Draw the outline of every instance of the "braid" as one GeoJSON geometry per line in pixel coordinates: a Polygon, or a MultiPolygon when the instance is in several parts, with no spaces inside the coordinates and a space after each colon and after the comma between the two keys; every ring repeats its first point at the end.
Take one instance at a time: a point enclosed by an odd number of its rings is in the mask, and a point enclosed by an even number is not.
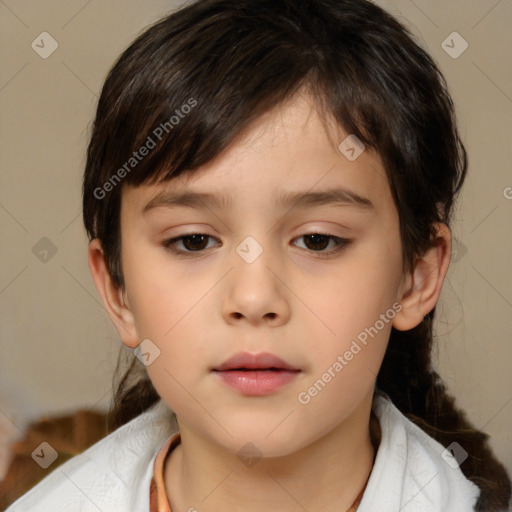
{"type": "Polygon", "coordinates": [[[158,394],[151,382],[144,367],[143,368],[137,358],[133,357],[131,363],[116,385],[115,381],[121,374],[121,370],[123,355],[127,353],[126,347],[122,346],[119,355],[116,369],[114,373],[114,393],[113,402],[107,416],[107,426],[109,433],[120,427],[148,409],[156,402],[160,399],[158,394]]]}

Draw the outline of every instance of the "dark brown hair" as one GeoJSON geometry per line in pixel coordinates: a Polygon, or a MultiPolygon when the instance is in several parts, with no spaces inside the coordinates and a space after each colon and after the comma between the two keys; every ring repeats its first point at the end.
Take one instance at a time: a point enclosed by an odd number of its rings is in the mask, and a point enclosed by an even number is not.
{"type": "MultiPolygon", "coordinates": [[[[411,271],[417,258],[433,245],[435,221],[450,224],[455,197],[463,183],[467,167],[466,153],[457,131],[454,109],[444,78],[429,55],[414,40],[408,30],[384,10],[365,0],[202,0],[187,5],[145,30],[118,59],[106,79],[99,102],[88,149],[83,185],[83,218],[89,238],[100,239],[114,284],[123,287],[119,217],[122,187],[171,179],[195,171],[215,158],[260,116],[290,99],[301,89],[311,93],[319,110],[380,154],[399,215],[404,268],[411,271]],[[143,158],[133,156],[143,147],[151,148],[143,158]]],[[[485,434],[474,428],[454,403],[431,364],[435,307],[416,328],[403,332],[392,329],[388,348],[376,384],[408,418],[445,446],[457,441],[470,455],[460,466],[465,475],[481,489],[477,510],[489,512],[507,507],[510,496],[510,481],[504,468],[493,456],[485,434]]],[[[114,404],[110,416],[111,431],[149,408],[159,398],[144,368],[124,346],[120,354],[129,352],[132,361],[116,386],[114,404]]],[[[116,375],[120,376],[120,358],[116,375]]]]}

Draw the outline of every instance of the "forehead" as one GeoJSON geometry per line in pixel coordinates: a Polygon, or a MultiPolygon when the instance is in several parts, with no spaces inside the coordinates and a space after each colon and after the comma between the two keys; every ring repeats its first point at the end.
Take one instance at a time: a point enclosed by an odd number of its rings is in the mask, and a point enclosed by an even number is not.
{"type": "Polygon", "coordinates": [[[312,206],[334,199],[345,200],[346,205],[368,210],[372,208],[379,213],[394,206],[385,172],[378,154],[361,145],[359,140],[335,124],[321,119],[314,104],[307,97],[298,96],[287,104],[261,117],[239,136],[217,157],[199,169],[154,185],[130,186],[123,187],[123,205],[130,205],[130,210],[142,214],[162,204],[197,207],[201,204],[219,209],[238,207],[249,204],[275,208],[290,207],[301,196],[309,195],[301,203],[312,206]],[[324,192],[334,190],[330,198],[324,192]]]}

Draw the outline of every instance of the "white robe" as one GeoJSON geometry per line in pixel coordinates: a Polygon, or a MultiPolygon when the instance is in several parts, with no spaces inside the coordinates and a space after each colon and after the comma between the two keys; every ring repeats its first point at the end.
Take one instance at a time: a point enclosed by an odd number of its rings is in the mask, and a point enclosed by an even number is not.
{"type": "MultiPolygon", "coordinates": [[[[175,416],[163,401],[159,400],[148,410],[57,468],[8,508],[6,512],[149,512],[149,486],[156,454],[167,438],[178,430],[175,416]]],[[[382,437],[373,469],[357,512],[473,512],[479,493],[478,488],[464,476],[455,459],[437,442],[406,418],[392,403],[386,395],[377,394],[374,401],[374,410],[380,422],[382,437]]]]}

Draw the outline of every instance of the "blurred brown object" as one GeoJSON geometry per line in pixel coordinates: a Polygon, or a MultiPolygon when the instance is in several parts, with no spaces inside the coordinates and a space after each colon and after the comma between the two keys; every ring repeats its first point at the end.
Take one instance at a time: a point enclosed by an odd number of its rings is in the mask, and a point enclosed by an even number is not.
{"type": "Polygon", "coordinates": [[[13,457],[5,477],[0,483],[0,510],[4,510],[19,497],[24,494],[61,464],[83,451],[107,435],[107,427],[106,414],[87,410],[81,409],[74,414],[49,418],[44,417],[40,420],[30,424],[27,430],[25,439],[12,444],[11,449],[13,457]],[[47,442],[58,454],[58,458],[45,469],[32,458],[32,454],[42,442],[47,442]]]}

